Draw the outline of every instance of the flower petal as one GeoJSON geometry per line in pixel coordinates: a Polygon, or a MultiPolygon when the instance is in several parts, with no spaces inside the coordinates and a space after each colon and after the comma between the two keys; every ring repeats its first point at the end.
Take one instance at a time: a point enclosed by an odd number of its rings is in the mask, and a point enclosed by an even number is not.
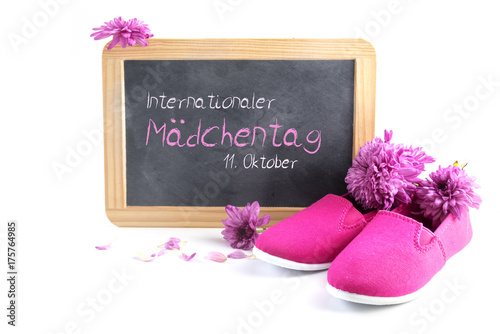
{"type": "Polygon", "coordinates": [[[254,201],[250,206],[250,214],[253,216],[258,216],[258,215],[260,211],[260,206],[258,202],[259,201],[254,201]]]}
{"type": "Polygon", "coordinates": [[[248,258],[249,256],[245,254],[245,253],[240,250],[237,250],[227,255],[228,258],[235,259],[239,259],[248,258]]]}
{"type": "Polygon", "coordinates": [[[186,261],[189,261],[195,257],[196,253],[194,253],[190,255],[189,256],[184,253],[182,253],[181,256],[182,259],[186,261]]]}
{"type": "Polygon", "coordinates": [[[120,37],[119,35],[115,35],[112,40],[109,46],[108,45],[108,50],[110,50],[120,42],[120,37]]]}
{"type": "Polygon", "coordinates": [[[139,252],[136,252],[138,256],[138,259],[144,262],[150,262],[154,260],[156,258],[154,257],[149,257],[139,252]]]}
{"type": "Polygon", "coordinates": [[[172,242],[179,243],[181,242],[181,239],[176,237],[172,237],[167,240],[172,242]]]}
{"type": "Polygon", "coordinates": [[[108,244],[103,246],[95,246],[96,249],[101,250],[106,250],[110,248],[112,244],[112,242],[108,244]]]}
{"type": "Polygon", "coordinates": [[[227,259],[227,258],[224,254],[217,252],[213,251],[208,253],[208,259],[213,261],[221,263],[226,261],[227,259]]]}
{"type": "Polygon", "coordinates": [[[271,216],[269,215],[263,215],[257,222],[256,227],[261,227],[268,224],[270,221],[271,216]]]}
{"type": "Polygon", "coordinates": [[[393,132],[392,130],[384,130],[384,141],[387,143],[389,143],[392,138],[393,132]]]}
{"type": "Polygon", "coordinates": [[[179,244],[181,241],[181,239],[172,237],[173,238],[169,238],[169,240],[165,243],[163,245],[165,249],[170,250],[175,250],[173,249],[179,250],[180,248],[179,244]]]}
{"type": "Polygon", "coordinates": [[[241,221],[242,219],[242,210],[236,207],[229,205],[227,205],[225,209],[226,212],[230,218],[236,221],[241,221]]]}
{"type": "Polygon", "coordinates": [[[223,225],[227,227],[237,228],[241,226],[242,225],[242,221],[239,219],[234,219],[230,217],[224,220],[222,220],[223,225]]]}
{"type": "Polygon", "coordinates": [[[166,253],[166,249],[164,248],[160,249],[157,253],[152,254],[151,257],[158,257],[164,255],[166,253]]]}

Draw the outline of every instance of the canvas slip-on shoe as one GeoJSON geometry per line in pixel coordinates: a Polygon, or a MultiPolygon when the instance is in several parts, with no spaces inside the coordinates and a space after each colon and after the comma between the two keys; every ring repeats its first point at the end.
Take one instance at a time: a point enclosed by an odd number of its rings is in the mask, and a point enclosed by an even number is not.
{"type": "MultiPolygon", "coordinates": [[[[335,259],[329,269],[327,277],[327,290],[334,296],[353,302],[377,305],[385,305],[403,303],[418,297],[422,289],[443,267],[448,259],[464,248],[472,238],[472,230],[468,210],[464,210],[460,219],[450,213],[434,232],[412,217],[417,208],[413,205],[402,205],[392,211],[379,211],[374,219],[368,225],[335,259]]],[[[426,221],[422,217],[418,217],[422,221],[426,221]]],[[[426,225],[430,226],[428,221],[426,225]]]]}
{"type": "Polygon", "coordinates": [[[329,194],[305,209],[289,217],[264,231],[257,240],[253,252],[257,258],[266,262],[286,268],[300,270],[321,270],[328,269],[331,263],[335,258],[363,229],[375,215],[376,211],[363,214],[355,208],[346,196],[340,196],[329,194]]]}

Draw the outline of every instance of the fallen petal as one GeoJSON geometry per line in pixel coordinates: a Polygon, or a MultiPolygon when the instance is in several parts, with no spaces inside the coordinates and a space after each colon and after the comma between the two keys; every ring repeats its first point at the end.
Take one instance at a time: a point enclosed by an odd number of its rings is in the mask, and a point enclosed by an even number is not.
{"type": "Polygon", "coordinates": [[[176,243],[180,243],[181,241],[181,239],[174,237],[172,237],[167,241],[171,242],[169,241],[176,243]]]}
{"type": "Polygon", "coordinates": [[[144,262],[150,262],[154,260],[156,258],[154,257],[148,257],[145,255],[139,252],[136,252],[138,256],[139,259],[144,262]]]}
{"type": "Polygon", "coordinates": [[[194,253],[189,256],[184,253],[182,253],[181,256],[183,260],[188,261],[189,261],[195,257],[196,253],[194,253]]]}
{"type": "Polygon", "coordinates": [[[95,246],[96,249],[101,250],[105,250],[109,249],[112,244],[112,243],[107,244],[109,245],[101,246],[95,246]]]}
{"type": "Polygon", "coordinates": [[[217,252],[209,252],[208,255],[208,259],[213,261],[221,263],[226,261],[227,259],[227,258],[224,254],[217,252]]]}
{"type": "Polygon", "coordinates": [[[169,250],[173,250],[175,249],[179,250],[180,248],[178,242],[171,240],[170,240],[164,244],[165,249],[169,250]]]}
{"type": "Polygon", "coordinates": [[[240,249],[229,254],[228,255],[227,257],[233,259],[241,259],[249,257],[244,253],[240,249]]]}
{"type": "Polygon", "coordinates": [[[166,249],[164,248],[161,249],[161,250],[156,253],[152,254],[151,257],[158,257],[164,255],[166,253],[166,249]]]}

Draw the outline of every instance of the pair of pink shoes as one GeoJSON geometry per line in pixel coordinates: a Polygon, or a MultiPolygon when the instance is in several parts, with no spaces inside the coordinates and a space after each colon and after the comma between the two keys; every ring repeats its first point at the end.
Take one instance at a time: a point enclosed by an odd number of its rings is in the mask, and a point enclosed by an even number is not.
{"type": "Polygon", "coordinates": [[[419,292],[444,265],[448,259],[466,246],[473,236],[468,211],[463,213],[460,220],[450,213],[434,232],[410,216],[413,205],[403,204],[392,211],[373,211],[364,215],[354,207],[352,203],[344,197],[333,195],[327,195],[316,203],[266,230],[256,241],[254,253],[258,259],[287,268],[301,270],[320,270],[329,268],[327,290],[334,296],[354,302],[378,305],[395,304],[409,301],[417,297],[419,292]]]}
{"type": "MultiPolygon", "coordinates": [[[[327,289],[332,295],[349,301],[367,304],[382,305],[403,303],[416,298],[421,290],[452,256],[464,248],[473,237],[468,206],[478,208],[481,199],[470,190],[477,185],[458,166],[451,166],[431,174],[431,180],[421,180],[405,205],[392,202],[395,207],[362,211],[357,203],[367,206],[359,195],[356,201],[351,195],[338,196],[328,195],[301,211],[264,231],[256,241],[254,253],[258,259],[287,268],[301,270],[321,270],[329,268],[327,278],[327,289]]],[[[350,192],[360,195],[355,188],[347,186],[350,192]]],[[[381,189],[373,189],[365,196],[369,196],[381,189]]]]}

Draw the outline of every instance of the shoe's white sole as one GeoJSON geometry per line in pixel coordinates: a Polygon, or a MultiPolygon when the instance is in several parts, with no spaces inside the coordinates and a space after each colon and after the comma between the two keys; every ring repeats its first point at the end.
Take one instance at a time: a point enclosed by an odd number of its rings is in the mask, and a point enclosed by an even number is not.
{"type": "Polygon", "coordinates": [[[329,293],[334,296],[338,298],[343,299],[348,301],[362,304],[375,305],[391,305],[405,303],[410,301],[419,297],[423,288],[413,293],[402,296],[394,297],[381,297],[364,295],[353,293],[347,292],[336,288],[327,283],[326,288],[329,293]]]}
{"type": "Polygon", "coordinates": [[[305,271],[313,271],[324,270],[330,268],[331,262],[326,263],[312,264],[296,262],[271,255],[255,247],[254,246],[253,253],[257,259],[261,260],[268,263],[282,267],[290,269],[305,271]]]}

